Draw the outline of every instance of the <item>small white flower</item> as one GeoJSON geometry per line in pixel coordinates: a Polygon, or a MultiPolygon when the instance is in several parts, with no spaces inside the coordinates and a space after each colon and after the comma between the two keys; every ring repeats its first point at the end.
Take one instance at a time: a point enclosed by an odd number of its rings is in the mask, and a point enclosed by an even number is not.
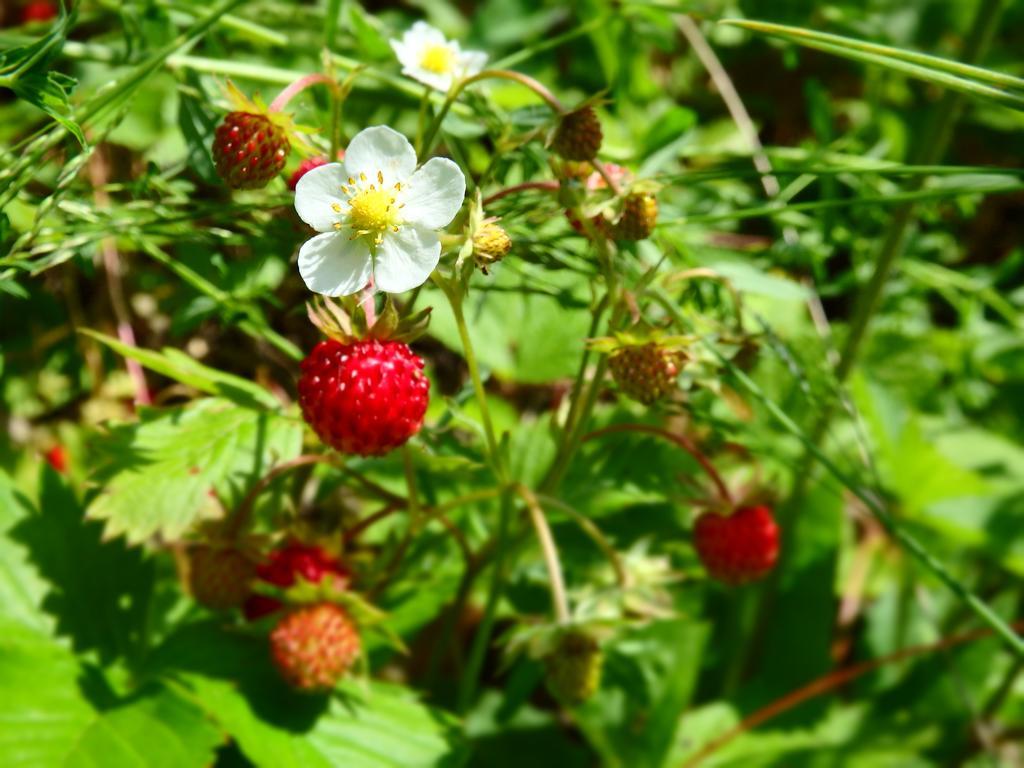
{"type": "Polygon", "coordinates": [[[487,54],[477,51],[462,51],[458,42],[446,40],[442,32],[422,21],[416,21],[400,40],[392,39],[390,43],[402,67],[402,73],[440,91],[449,91],[453,82],[479,73],[486,63],[487,54]]]}
{"type": "Polygon", "coordinates": [[[309,290],[328,296],[341,296],[356,293],[366,286],[372,275],[377,289],[392,293],[404,292],[424,283],[439,261],[441,248],[436,231],[448,225],[464,203],[465,177],[457,165],[446,158],[432,158],[417,170],[415,150],[403,135],[384,125],[361,130],[348,144],[343,163],[332,163],[312,169],[301,178],[296,186],[295,207],[300,218],[319,232],[299,249],[298,268],[309,290]]]}

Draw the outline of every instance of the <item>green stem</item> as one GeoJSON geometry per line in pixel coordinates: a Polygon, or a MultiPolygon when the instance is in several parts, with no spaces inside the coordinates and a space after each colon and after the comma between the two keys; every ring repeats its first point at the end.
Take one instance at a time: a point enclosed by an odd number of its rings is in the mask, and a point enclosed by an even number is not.
{"type": "Polygon", "coordinates": [[[526,504],[542,553],[548,575],[553,609],[557,623],[564,625],[569,623],[571,618],[563,575],[558,552],[551,530],[543,511],[534,493],[524,485],[519,484],[516,489],[526,504]]]}
{"type": "Polygon", "coordinates": [[[445,117],[464,88],[471,84],[487,79],[506,79],[514,81],[532,90],[557,113],[564,113],[564,107],[551,91],[538,81],[524,74],[509,70],[485,70],[473,76],[462,80],[454,84],[448,93],[438,113],[435,117],[422,144],[423,155],[429,155],[432,150],[436,136],[445,117]]]}
{"type": "Polygon", "coordinates": [[[457,701],[457,711],[461,713],[466,712],[475,699],[480,676],[496,618],[497,607],[505,585],[513,507],[510,489],[505,489],[501,496],[501,504],[493,570],[483,617],[474,637],[468,660],[460,682],[457,701]]]}
{"type": "Polygon", "coordinates": [[[492,463],[500,482],[504,484],[506,480],[503,462],[500,455],[496,436],[488,406],[486,393],[480,373],[479,367],[463,312],[463,296],[457,294],[458,288],[439,276],[437,280],[449,301],[457,327],[475,394],[481,414],[488,450],[492,463]]]}
{"type": "MultiPolygon", "coordinates": [[[[857,360],[871,320],[878,306],[889,277],[903,252],[904,245],[914,220],[915,208],[914,196],[924,184],[925,176],[911,179],[907,200],[896,209],[889,223],[874,261],[874,270],[867,284],[859,295],[835,372],[839,384],[845,382],[857,360]]],[[[923,145],[916,162],[921,165],[934,165],[945,155],[964,102],[963,94],[948,90],[937,105],[925,130],[923,145]]],[[[980,58],[994,34],[1001,11],[1002,0],[980,0],[970,32],[964,46],[964,63],[973,64],[980,58]]],[[[800,509],[810,476],[809,456],[805,455],[792,496],[790,509],[800,509]]],[[[833,415],[832,406],[825,406],[811,429],[812,442],[819,445],[827,432],[833,415]]]]}
{"type": "MultiPolygon", "coordinates": [[[[856,360],[869,324],[891,271],[902,253],[907,232],[913,220],[914,204],[908,202],[897,209],[888,227],[875,262],[874,273],[859,298],[836,372],[840,381],[844,381],[856,360]]],[[[936,106],[921,155],[916,161],[922,165],[936,164],[945,155],[965,99],[959,92],[947,91],[936,106]]],[[[995,33],[1002,8],[1002,0],[980,0],[971,29],[964,46],[963,60],[967,65],[978,61],[995,33]]],[[[919,188],[923,182],[922,176],[911,183],[911,189],[919,188]]]]}
{"type": "Polygon", "coordinates": [[[860,483],[838,468],[812,438],[808,437],[798,424],[764,393],[753,380],[721,354],[713,342],[697,332],[665,293],[655,287],[650,293],[666,310],[678,325],[694,335],[702,344],[754,398],[758,400],[787,431],[801,441],[810,455],[862,502],[893,538],[1002,638],[1017,656],[1024,656],[1024,640],[997,614],[983,601],[952,576],[945,566],[911,535],[902,528],[890,512],[880,504],[875,495],[862,488],[860,483]]]}
{"type": "Polygon", "coordinates": [[[568,504],[554,497],[541,495],[537,498],[547,505],[560,510],[570,517],[598,547],[609,562],[615,574],[618,586],[622,589],[626,589],[629,585],[629,575],[618,553],[597,525],[589,518],[568,504]]]}

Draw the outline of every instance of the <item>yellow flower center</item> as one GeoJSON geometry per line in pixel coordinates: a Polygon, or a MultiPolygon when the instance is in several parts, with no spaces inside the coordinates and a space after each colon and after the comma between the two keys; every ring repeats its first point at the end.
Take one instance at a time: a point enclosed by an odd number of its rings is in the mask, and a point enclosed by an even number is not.
{"type": "Polygon", "coordinates": [[[451,72],[454,67],[455,61],[455,53],[449,46],[442,44],[431,44],[424,51],[420,63],[423,68],[431,72],[438,74],[446,74],[451,72]]]}
{"type": "MultiPolygon", "coordinates": [[[[396,204],[396,193],[402,189],[401,183],[397,183],[390,189],[385,189],[383,173],[377,172],[377,180],[380,186],[372,183],[360,189],[355,178],[348,178],[348,185],[343,185],[342,190],[349,196],[348,201],[349,208],[347,222],[353,232],[351,240],[363,236],[370,236],[376,246],[383,241],[384,232],[389,229],[395,232],[399,229],[397,223],[399,209],[405,204],[396,204]]],[[[335,213],[341,213],[342,209],[340,205],[334,204],[335,213]]],[[[361,173],[359,181],[366,182],[368,177],[361,173]]],[[[336,229],[341,229],[344,225],[340,221],[334,225],[336,229]]]]}
{"type": "Polygon", "coordinates": [[[396,199],[387,191],[382,189],[370,188],[360,192],[352,198],[349,202],[351,208],[349,218],[353,229],[360,232],[373,233],[386,229],[389,225],[393,217],[392,206],[396,199]]]}

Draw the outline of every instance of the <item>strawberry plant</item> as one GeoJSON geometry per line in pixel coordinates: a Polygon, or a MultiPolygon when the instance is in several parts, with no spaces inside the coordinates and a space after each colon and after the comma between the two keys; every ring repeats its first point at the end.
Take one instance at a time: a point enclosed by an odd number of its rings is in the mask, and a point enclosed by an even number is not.
{"type": "Polygon", "coordinates": [[[426,3],[402,5],[333,0],[16,1],[0,7],[0,560],[0,757],[10,766],[507,766],[1007,766],[1019,763],[1024,699],[1024,549],[1018,533],[1024,495],[1024,319],[1024,81],[1018,57],[1024,1],[774,3],[758,0],[426,3]]]}

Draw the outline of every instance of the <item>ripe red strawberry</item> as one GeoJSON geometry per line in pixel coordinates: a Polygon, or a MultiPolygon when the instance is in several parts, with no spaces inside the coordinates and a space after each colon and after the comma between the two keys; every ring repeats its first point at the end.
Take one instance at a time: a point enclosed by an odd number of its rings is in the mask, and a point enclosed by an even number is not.
{"type": "Polygon", "coordinates": [[[685,358],[679,350],[663,346],[655,341],[642,344],[631,344],[619,347],[611,353],[608,364],[615,382],[624,393],[631,398],[645,404],[651,404],[667,395],[676,388],[676,379],[685,358]]]}
{"type": "Polygon", "coordinates": [[[658,209],[656,198],[652,194],[641,192],[634,192],[629,194],[624,198],[622,212],[617,222],[611,227],[611,234],[614,239],[636,241],[646,239],[653,233],[657,221],[658,209]]]}
{"type": "Polygon", "coordinates": [[[256,573],[256,565],[252,558],[236,547],[208,545],[203,544],[191,547],[188,552],[189,564],[189,585],[192,596],[199,603],[214,610],[226,610],[240,606],[249,597],[253,579],[256,573]]]}
{"type": "Polygon", "coordinates": [[[23,6],[21,13],[21,23],[24,24],[45,22],[54,19],[58,14],[58,9],[56,3],[51,0],[31,0],[23,6]]]}
{"type": "MultiPolygon", "coordinates": [[[[310,158],[304,159],[290,177],[288,181],[288,186],[290,190],[295,191],[298,182],[308,171],[326,164],[330,161],[324,156],[316,156],[310,158]]],[[[343,149],[339,149],[337,153],[337,159],[340,161],[344,159],[345,153],[343,149]]]]}
{"type": "Polygon", "coordinates": [[[712,577],[727,584],[740,584],[761,578],[773,569],[777,559],[779,550],[779,530],[770,508],[766,506],[740,507],[729,516],[711,512],[703,513],[696,522],[694,533],[694,541],[699,557],[712,577]]]}
{"type": "Polygon", "coordinates": [[[565,704],[572,705],[579,704],[593,696],[600,684],[603,664],[603,654],[597,640],[588,634],[578,630],[570,630],[561,637],[555,647],[544,659],[547,687],[554,697],[565,704]]]}
{"type": "MultiPolygon", "coordinates": [[[[271,552],[266,561],[256,566],[256,576],[263,582],[285,589],[295,585],[299,577],[310,583],[318,584],[326,578],[331,579],[335,588],[344,589],[349,582],[351,574],[341,563],[319,546],[291,542],[271,552]]],[[[245,601],[244,612],[247,619],[251,621],[273,613],[283,607],[280,601],[265,595],[253,594],[245,601]]]]}
{"type": "Polygon", "coordinates": [[[44,455],[45,460],[53,469],[62,474],[67,474],[68,470],[68,456],[66,448],[62,445],[58,444],[47,451],[44,455]]]}
{"type": "Polygon", "coordinates": [[[359,657],[361,645],[357,626],[345,610],[336,604],[324,602],[297,608],[281,618],[270,634],[271,655],[275,666],[289,685],[304,692],[323,693],[331,690],[359,657]]]}
{"type": "Polygon", "coordinates": [[[302,375],[298,384],[300,406],[304,417],[323,442],[341,452],[366,456],[381,455],[403,444],[420,430],[429,399],[429,382],[423,371],[423,362],[404,342],[375,339],[357,340],[344,343],[332,338],[319,343],[301,364],[302,375]]]}
{"type": "Polygon", "coordinates": [[[592,106],[586,105],[563,115],[558,123],[551,141],[551,146],[555,153],[568,161],[589,161],[595,158],[601,146],[603,135],[600,122],[592,106]]]}
{"type": "Polygon", "coordinates": [[[216,128],[213,146],[213,157],[218,173],[231,188],[238,189],[257,189],[265,187],[284,168],[290,149],[290,144],[285,130],[266,115],[253,112],[234,111],[227,114],[221,124],[216,128]]]}

